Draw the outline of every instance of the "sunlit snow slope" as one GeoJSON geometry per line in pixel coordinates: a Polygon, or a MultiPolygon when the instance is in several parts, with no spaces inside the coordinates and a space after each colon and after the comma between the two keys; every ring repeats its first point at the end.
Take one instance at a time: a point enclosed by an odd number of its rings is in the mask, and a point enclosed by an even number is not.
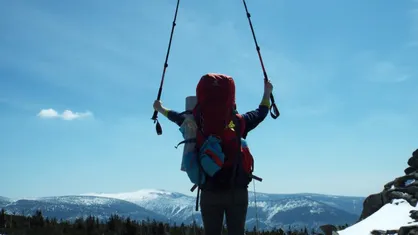
{"type": "Polygon", "coordinates": [[[361,221],[356,224],[338,232],[339,235],[370,235],[373,230],[397,230],[401,227],[406,226],[418,225],[418,222],[414,222],[414,221],[410,216],[410,210],[417,210],[417,207],[413,207],[406,201],[402,199],[398,199],[390,203],[385,205],[376,212],[367,218],[361,221]]]}

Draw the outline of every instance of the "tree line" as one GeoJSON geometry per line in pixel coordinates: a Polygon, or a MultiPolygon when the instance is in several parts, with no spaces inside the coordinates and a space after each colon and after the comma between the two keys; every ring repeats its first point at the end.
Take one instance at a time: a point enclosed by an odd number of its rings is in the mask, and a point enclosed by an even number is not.
{"type": "MultiPolygon", "coordinates": [[[[13,235],[104,235],[204,235],[203,228],[195,223],[188,225],[183,224],[177,225],[172,225],[154,220],[147,220],[137,221],[130,218],[123,218],[115,214],[111,215],[107,220],[101,220],[95,216],[89,216],[85,218],[78,218],[73,221],[63,220],[58,220],[55,218],[44,217],[41,211],[37,210],[34,214],[29,216],[10,214],[6,213],[3,208],[0,213],[0,234],[13,235]]],[[[251,231],[246,231],[246,235],[301,235],[322,234],[317,233],[313,230],[309,231],[306,227],[302,229],[289,229],[284,230],[280,228],[267,231],[257,231],[255,227],[251,231]]],[[[223,234],[227,235],[226,227],[223,227],[223,234]]],[[[342,229],[349,225],[338,226],[339,229],[342,229]]]]}

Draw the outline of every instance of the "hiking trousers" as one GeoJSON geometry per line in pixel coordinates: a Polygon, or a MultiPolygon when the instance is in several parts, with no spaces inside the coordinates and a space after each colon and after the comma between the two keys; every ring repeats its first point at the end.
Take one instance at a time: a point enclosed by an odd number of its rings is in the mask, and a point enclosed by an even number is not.
{"type": "Polygon", "coordinates": [[[237,188],[233,190],[214,191],[206,190],[202,190],[201,193],[200,205],[205,235],[221,235],[222,233],[224,214],[225,216],[228,235],[244,235],[245,231],[245,226],[248,204],[248,189],[246,188],[237,188]]]}

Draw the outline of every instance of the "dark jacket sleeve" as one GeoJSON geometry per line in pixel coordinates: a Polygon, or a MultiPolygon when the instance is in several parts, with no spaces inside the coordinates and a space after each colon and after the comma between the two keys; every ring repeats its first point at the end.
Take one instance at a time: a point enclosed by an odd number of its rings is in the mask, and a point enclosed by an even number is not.
{"type": "Polygon", "coordinates": [[[170,110],[167,114],[167,118],[171,121],[175,123],[179,126],[181,126],[185,118],[184,115],[176,111],[170,110]]]}
{"type": "MultiPolygon", "coordinates": [[[[269,111],[269,107],[264,105],[259,105],[259,107],[255,110],[242,114],[242,116],[245,122],[245,128],[243,136],[243,138],[246,138],[247,134],[256,127],[264,120],[267,115],[269,111]]],[[[181,126],[185,118],[184,114],[178,112],[173,110],[169,110],[167,114],[167,118],[171,121],[175,123],[179,126],[181,126]]]]}
{"type": "Polygon", "coordinates": [[[256,110],[248,112],[244,114],[242,114],[242,116],[245,122],[245,128],[243,136],[243,138],[246,138],[247,134],[256,127],[264,120],[267,115],[269,111],[269,107],[264,105],[259,105],[259,106],[256,110]]]}

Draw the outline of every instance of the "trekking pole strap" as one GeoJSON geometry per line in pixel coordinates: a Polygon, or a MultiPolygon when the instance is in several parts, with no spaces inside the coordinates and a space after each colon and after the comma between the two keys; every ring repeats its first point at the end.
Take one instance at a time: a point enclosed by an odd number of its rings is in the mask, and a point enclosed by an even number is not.
{"type": "MultiPolygon", "coordinates": [[[[179,4],[181,0],[177,0],[177,3],[174,18],[172,23],[172,27],[170,37],[167,51],[165,60],[164,65],[162,76],[158,93],[157,98],[157,100],[160,100],[165,77],[166,70],[168,66],[168,60],[171,47],[172,39],[174,31],[175,25],[176,27],[176,22],[179,4]]],[[[156,123],[156,129],[157,135],[161,135],[162,133],[162,128],[158,120],[158,111],[155,110],[151,119],[155,121],[153,122],[156,123]]]]}
{"type": "MultiPolygon", "coordinates": [[[[261,65],[263,72],[265,82],[266,81],[269,81],[268,76],[265,68],[264,65],[260,51],[260,48],[257,41],[253,27],[251,20],[251,15],[248,10],[245,0],[243,0],[244,8],[245,6],[246,13],[250,27],[253,37],[258,55],[261,65]]],[[[275,101],[273,94],[271,94],[270,97],[271,102],[270,113],[272,118],[275,119],[280,116],[280,113],[275,101]]]]}
{"type": "Polygon", "coordinates": [[[270,94],[270,99],[272,103],[270,109],[270,113],[273,119],[279,118],[280,114],[279,110],[275,102],[273,94],[270,94]]]}

